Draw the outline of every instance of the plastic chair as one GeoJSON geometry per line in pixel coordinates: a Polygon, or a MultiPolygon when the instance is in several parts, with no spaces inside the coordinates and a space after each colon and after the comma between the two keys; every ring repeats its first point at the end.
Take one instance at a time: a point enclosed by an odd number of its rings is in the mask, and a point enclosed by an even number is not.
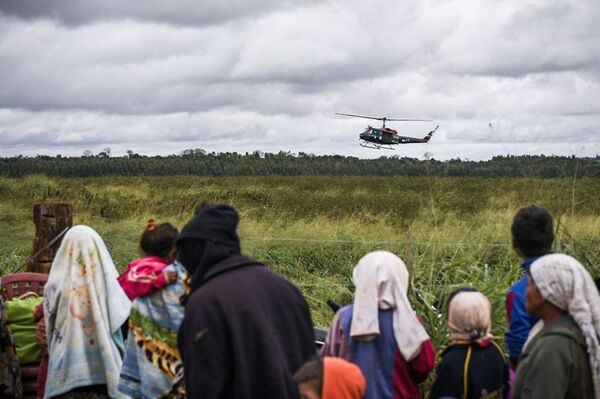
{"type": "MultiPolygon", "coordinates": [[[[48,274],[43,273],[23,272],[8,275],[1,277],[0,280],[5,291],[5,296],[7,300],[21,297],[29,293],[34,293],[43,297],[44,286],[48,278],[48,274]]],[[[37,395],[37,379],[39,371],[39,363],[20,364],[24,398],[35,398],[37,395]]]]}

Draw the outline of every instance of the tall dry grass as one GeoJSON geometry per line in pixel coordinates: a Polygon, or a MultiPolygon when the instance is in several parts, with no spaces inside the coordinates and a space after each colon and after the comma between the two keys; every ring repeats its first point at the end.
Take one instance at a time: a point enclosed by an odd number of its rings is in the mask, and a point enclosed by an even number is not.
{"type": "Polygon", "coordinates": [[[494,333],[501,337],[505,329],[504,295],[511,284],[521,276],[520,262],[510,246],[510,225],[514,214],[520,206],[534,203],[547,207],[555,216],[557,237],[554,249],[577,256],[595,275],[600,274],[600,181],[591,179],[574,180],[347,177],[245,177],[213,178],[195,177],[97,178],[66,179],[30,176],[19,179],[0,178],[0,267],[3,273],[17,268],[30,253],[34,231],[30,216],[32,204],[43,202],[69,202],[75,205],[75,222],[92,226],[103,236],[119,268],[138,256],[138,238],[145,221],[151,217],[172,222],[180,227],[190,218],[195,207],[204,201],[229,203],[239,209],[242,219],[240,227],[244,252],[267,264],[299,285],[310,303],[315,323],[327,327],[333,315],[325,303],[328,298],[343,303],[352,301],[351,270],[361,256],[375,249],[389,250],[402,256],[411,270],[411,298],[438,348],[446,342],[445,310],[448,293],[457,287],[469,285],[482,290],[491,300],[494,310],[494,333]]]}

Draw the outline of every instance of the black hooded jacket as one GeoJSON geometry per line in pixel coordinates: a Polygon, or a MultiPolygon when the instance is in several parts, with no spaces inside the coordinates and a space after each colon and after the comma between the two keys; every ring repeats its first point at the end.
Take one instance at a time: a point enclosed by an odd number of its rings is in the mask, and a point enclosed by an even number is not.
{"type": "MultiPolygon", "coordinates": [[[[298,288],[277,273],[247,257],[230,254],[216,264],[210,265],[201,261],[194,267],[187,268],[192,275],[192,292],[186,303],[186,313],[179,332],[178,343],[183,359],[187,396],[191,398],[274,398],[281,399],[299,397],[292,377],[302,364],[315,354],[313,327],[308,305],[298,288]]],[[[213,240],[223,245],[224,239],[213,240]]],[[[201,225],[202,220],[196,220],[196,226],[201,225]]],[[[205,254],[195,259],[206,259],[205,254]]],[[[186,239],[185,228],[181,236],[186,239]]]]}
{"type": "Polygon", "coordinates": [[[184,266],[191,277],[191,290],[193,291],[201,284],[204,274],[213,266],[229,257],[240,254],[240,243],[237,228],[239,217],[235,209],[226,205],[213,205],[200,208],[195,216],[182,230],[177,242],[178,256],[180,261],[184,266]]]}

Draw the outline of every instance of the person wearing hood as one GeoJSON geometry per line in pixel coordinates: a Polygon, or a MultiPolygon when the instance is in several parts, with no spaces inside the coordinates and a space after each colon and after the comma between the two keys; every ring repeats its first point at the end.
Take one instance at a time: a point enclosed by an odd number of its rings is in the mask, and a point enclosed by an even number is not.
{"type": "Polygon", "coordinates": [[[65,235],[53,261],[47,282],[44,288],[44,313],[49,359],[45,393],[45,398],[128,398],[116,389],[122,364],[122,356],[124,352],[124,344],[121,328],[129,316],[131,304],[126,294],[118,283],[118,274],[112,259],[101,237],[90,227],[81,225],[72,227],[65,235]]]}
{"type": "Polygon", "coordinates": [[[178,345],[183,359],[186,393],[189,398],[297,398],[298,394],[293,373],[315,354],[314,333],[308,305],[298,288],[280,275],[255,260],[241,255],[240,242],[237,230],[239,216],[235,209],[225,205],[208,205],[200,208],[192,219],[183,229],[177,244],[178,257],[190,276],[189,294],[185,302],[185,314],[178,336],[178,345]]]}
{"type": "Polygon", "coordinates": [[[435,353],[429,337],[422,323],[414,311],[407,297],[409,274],[404,262],[397,256],[387,251],[375,251],[364,256],[353,270],[353,278],[356,289],[353,304],[341,308],[335,316],[322,353],[325,356],[335,356],[344,358],[359,366],[367,382],[365,399],[403,398],[421,398],[421,392],[418,384],[425,380],[434,367],[435,353]]]}
{"type": "Polygon", "coordinates": [[[508,394],[509,370],[507,360],[502,350],[494,340],[491,333],[492,315],[490,302],[482,293],[469,287],[456,290],[450,296],[448,302],[448,328],[452,341],[450,345],[443,351],[441,361],[437,368],[436,377],[431,390],[430,398],[467,398],[471,399],[488,398],[506,398],[508,394]]]}
{"type": "Polygon", "coordinates": [[[533,399],[600,398],[600,298],[592,277],[576,259],[564,254],[553,254],[544,256],[533,262],[529,269],[528,287],[526,293],[526,303],[529,313],[540,318],[537,324],[533,327],[525,344],[523,353],[516,371],[513,399],[533,399]]]}

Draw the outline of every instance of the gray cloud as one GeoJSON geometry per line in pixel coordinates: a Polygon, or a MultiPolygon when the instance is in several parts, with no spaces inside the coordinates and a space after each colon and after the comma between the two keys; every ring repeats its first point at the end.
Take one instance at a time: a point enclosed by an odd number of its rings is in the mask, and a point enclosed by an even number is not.
{"type": "Polygon", "coordinates": [[[193,26],[212,25],[233,20],[256,17],[276,9],[284,9],[297,5],[298,1],[282,0],[255,0],[251,2],[240,0],[221,1],[217,0],[205,0],[201,2],[195,2],[187,0],[172,0],[167,2],[159,0],[149,0],[142,2],[127,2],[116,0],[106,0],[89,2],[73,0],[38,1],[34,0],[3,0],[0,4],[0,11],[8,16],[29,20],[34,19],[49,19],[68,26],[78,26],[100,21],[124,19],[167,23],[177,25],[188,25],[193,26]]]}
{"type": "MultiPolygon", "coordinates": [[[[416,155],[429,151],[444,159],[467,153],[470,158],[529,148],[531,152],[574,151],[595,152],[600,138],[600,29],[595,22],[600,18],[600,5],[594,1],[548,1],[524,4],[518,1],[411,1],[391,5],[385,1],[270,2],[266,0],[236,7],[218,2],[167,4],[155,1],[137,4],[109,1],[88,3],[63,0],[54,2],[0,1],[0,154],[48,152],[79,153],[86,147],[142,148],[149,153],[199,146],[211,150],[262,149],[377,156],[356,147],[356,136],[368,121],[333,117],[334,111],[395,117],[435,119],[442,127],[430,146],[403,147],[400,153],[416,155]]],[[[434,126],[427,123],[393,124],[403,134],[421,136],[434,126]]]]}
{"type": "Polygon", "coordinates": [[[526,4],[519,2],[477,2],[474,11],[459,14],[460,21],[447,39],[442,42],[439,54],[443,60],[436,68],[457,73],[494,76],[519,77],[534,73],[547,73],[576,70],[580,71],[589,70],[599,73],[600,53],[597,46],[600,41],[600,31],[597,26],[600,15],[600,7],[596,2],[584,0],[580,2],[545,1],[526,4]]]}

